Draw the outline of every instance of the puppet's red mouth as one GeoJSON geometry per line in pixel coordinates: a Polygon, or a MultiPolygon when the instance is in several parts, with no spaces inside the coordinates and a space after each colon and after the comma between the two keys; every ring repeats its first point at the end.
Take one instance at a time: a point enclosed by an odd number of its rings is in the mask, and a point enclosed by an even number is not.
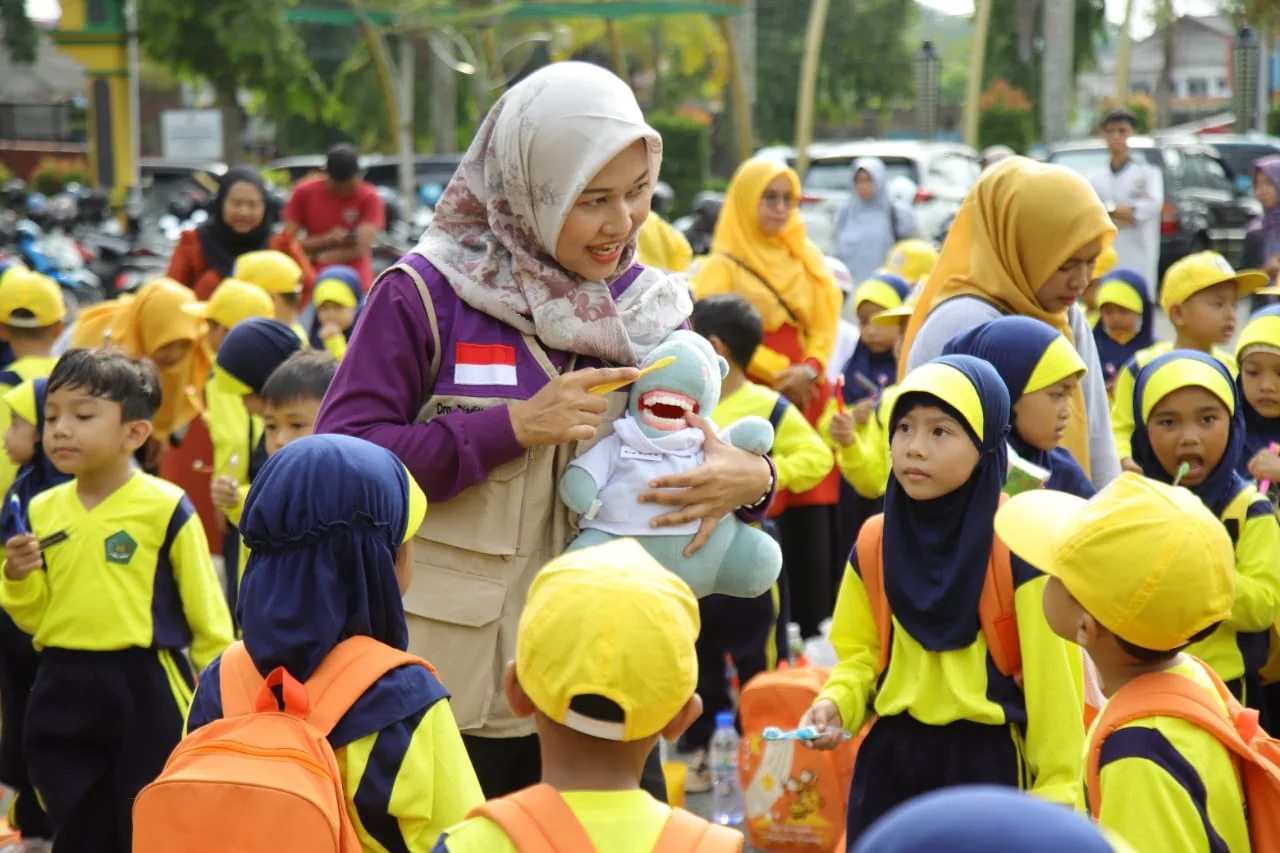
{"type": "Polygon", "coordinates": [[[643,423],[655,429],[666,431],[673,431],[687,427],[686,415],[690,413],[699,414],[699,406],[697,401],[684,395],[669,391],[653,390],[642,395],[640,402],[640,415],[643,423]]]}

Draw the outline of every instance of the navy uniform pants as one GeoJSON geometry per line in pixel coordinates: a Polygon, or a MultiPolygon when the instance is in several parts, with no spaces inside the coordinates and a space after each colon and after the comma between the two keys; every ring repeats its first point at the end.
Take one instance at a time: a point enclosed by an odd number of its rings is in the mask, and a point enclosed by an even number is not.
{"type": "Polygon", "coordinates": [[[847,842],[851,851],[859,838],[878,818],[907,800],[939,789],[963,785],[984,784],[1023,788],[1026,774],[1023,758],[1009,726],[994,726],[962,721],[940,726],[926,725],[905,714],[876,720],[859,748],[851,788],[847,818],[847,842]]]}
{"type": "Polygon", "coordinates": [[[48,817],[43,811],[31,783],[23,748],[24,721],[28,700],[36,675],[39,659],[30,636],[17,627],[7,612],[0,610],[0,782],[14,790],[15,796],[11,817],[12,824],[27,838],[51,838],[52,832],[48,817]]]}
{"type": "Polygon", "coordinates": [[[130,853],[132,842],[132,805],[138,792],[157,777],[182,736],[195,678],[182,654],[163,650],[134,649],[112,652],[95,652],[49,648],[43,651],[27,709],[25,751],[31,778],[47,809],[53,826],[55,849],[72,853],[130,853]]]}

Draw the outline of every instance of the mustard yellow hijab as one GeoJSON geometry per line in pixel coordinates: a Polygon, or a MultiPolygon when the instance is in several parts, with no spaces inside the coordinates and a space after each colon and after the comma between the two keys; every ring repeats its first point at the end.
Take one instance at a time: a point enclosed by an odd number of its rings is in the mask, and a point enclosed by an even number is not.
{"type": "Polygon", "coordinates": [[[198,302],[193,291],[172,279],[160,278],[146,284],[133,296],[99,304],[84,311],[77,318],[71,341],[73,347],[115,346],[134,358],[148,357],[167,344],[185,340],[192,342],[191,354],[177,365],[160,372],[162,404],[154,419],[156,435],[165,437],[190,422],[199,412],[186,389],[191,385],[201,394],[211,369],[211,363],[202,341],[204,333],[203,320],[183,310],[184,306],[198,302]]]}
{"type": "MultiPolygon", "coordinates": [[[[1003,313],[1032,317],[1053,327],[1074,343],[1068,312],[1047,312],[1036,299],[1037,291],[1075,252],[1092,241],[1101,239],[1104,250],[1115,237],[1116,229],[1095,191],[1083,177],[1061,166],[1037,163],[1024,157],[1011,157],[984,173],[965,198],[946,239],[937,264],[907,326],[898,370],[904,375],[910,344],[934,306],[960,296],[976,296],[995,304],[1003,313]]],[[[1072,415],[1063,444],[1088,473],[1090,469],[1088,426],[1082,389],[1077,388],[1071,399],[1072,415]]]]}
{"type": "Polygon", "coordinates": [[[758,227],[758,213],[761,200],[768,185],[779,176],[786,176],[795,199],[801,195],[801,185],[797,173],[786,165],[754,157],[742,163],[731,180],[713,238],[712,251],[731,256],[766,278],[795,314],[803,327],[819,317],[839,312],[840,294],[822,253],[807,237],[806,229],[794,206],[783,230],[774,236],[766,236],[758,227]]]}

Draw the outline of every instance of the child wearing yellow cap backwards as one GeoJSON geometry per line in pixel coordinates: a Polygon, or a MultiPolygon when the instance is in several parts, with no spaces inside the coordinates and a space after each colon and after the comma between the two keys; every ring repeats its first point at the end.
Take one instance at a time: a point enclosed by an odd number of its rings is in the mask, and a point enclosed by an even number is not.
{"type": "Polygon", "coordinates": [[[1153,713],[1132,720],[1125,707],[1144,700],[1162,683],[1199,692],[1226,717],[1227,705],[1219,693],[1212,671],[1183,651],[1231,618],[1240,596],[1230,538],[1220,521],[1190,492],[1126,472],[1090,501],[1047,490],[1028,492],[1011,499],[996,515],[996,530],[1013,552],[1050,576],[1042,604],[1054,632],[1084,647],[1095,663],[1110,700],[1090,733],[1090,753],[1097,756],[1100,776],[1086,784],[1091,815],[1140,851],[1226,851],[1246,853],[1252,848],[1234,757],[1215,736],[1187,720],[1153,713]]]}
{"type": "Polygon", "coordinates": [[[848,840],[851,844],[879,817],[905,800],[939,788],[982,783],[1027,789],[1046,799],[1067,803],[1076,799],[1084,734],[1081,706],[1068,698],[1081,695],[1080,655],[1049,631],[1040,602],[1046,578],[1017,559],[1002,569],[1012,573],[1022,677],[1000,674],[978,616],[988,575],[1001,569],[993,558],[995,513],[1006,477],[1009,395],[994,367],[972,356],[947,354],[907,374],[892,411],[892,475],[886,492],[884,515],[864,527],[844,578],[830,636],[841,657],[821,695],[801,722],[824,732],[812,745],[832,749],[842,741],[841,729],[856,733],[871,711],[877,716],[859,750],[849,801],[848,840]],[[863,563],[867,553],[879,558],[880,597],[873,603],[863,579],[877,568],[863,563]],[[885,620],[891,618],[887,657],[881,645],[885,620]]]}
{"type": "Polygon", "coordinates": [[[1224,364],[1234,377],[1238,367],[1230,353],[1218,347],[1230,341],[1236,330],[1236,304],[1239,299],[1264,287],[1268,282],[1266,274],[1255,270],[1235,271],[1221,255],[1208,251],[1187,256],[1174,263],[1165,274],[1160,303],[1176,330],[1173,343],[1161,341],[1139,352],[1120,371],[1115,383],[1111,415],[1112,429],[1118,455],[1125,470],[1140,471],[1141,466],[1131,457],[1130,437],[1135,425],[1133,416],[1135,374],[1154,358],[1175,348],[1193,350],[1212,355],[1224,364]]]}
{"type": "Polygon", "coordinates": [[[1265,712],[1258,673],[1268,657],[1269,630],[1280,615],[1280,527],[1273,506],[1237,471],[1245,436],[1242,407],[1230,371],[1216,359],[1203,353],[1177,350],[1155,359],[1139,372],[1133,400],[1133,456],[1147,477],[1167,483],[1175,480],[1195,493],[1228,531],[1235,551],[1235,598],[1229,615],[1215,632],[1189,649],[1217,672],[1242,702],[1265,712]]]}
{"type": "Polygon", "coordinates": [[[535,719],[539,735],[543,784],[478,808],[471,819],[447,831],[434,849],[454,853],[502,853],[520,850],[600,850],[615,853],[647,853],[656,849],[695,849],[709,853],[742,850],[743,836],[734,830],[714,826],[656,801],[640,787],[641,770],[660,736],[673,740],[698,716],[702,705],[695,691],[697,672],[694,644],[700,629],[698,602],[686,584],[654,561],[634,540],[625,539],[563,555],[547,564],[532,582],[518,628],[515,661],[506,668],[506,697],[516,714],[535,719]],[[696,841],[676,847],[659,844],[667,833],[696,841]]]}

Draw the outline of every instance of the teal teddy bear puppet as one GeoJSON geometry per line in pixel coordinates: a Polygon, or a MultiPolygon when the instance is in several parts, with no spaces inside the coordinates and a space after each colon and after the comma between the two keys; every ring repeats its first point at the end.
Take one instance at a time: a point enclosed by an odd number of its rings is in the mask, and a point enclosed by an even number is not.
{"type": "MultiPolygon", "coordinates": [[[[634,537],[657,561],[687,582],[696,595],[721,594],[751,598],[765,593],[779,576],[783,559],[779,546],[768,534],[729,515],[722,519],[706,544],[689,558],[683,553],[699,528],[698,522],[654,530],[649,521],[671,510],[668,506],[638,503],[637,496],[653,478],[694,469],[704,463],[704,432],[687,424],[685,416],[690,412],[709,418],[720,397],[721,381],[729,367],[704,338],[691,331],[677,330],[664,339],[641,363],[642,368],[670,355],[676,357],[673,364],[642,376],[630,389],[627,413],[614,423],[614,432],[572,462],[559,483],[560,497],[571,510],[580,514],[579,533],[568,549],[591,547],[621,537],[634,537]]],[[[762,456],[771,449],[774,437],[771,425],[760,417],[745,417],[719,433],[721,440],[762,456]]]]}

